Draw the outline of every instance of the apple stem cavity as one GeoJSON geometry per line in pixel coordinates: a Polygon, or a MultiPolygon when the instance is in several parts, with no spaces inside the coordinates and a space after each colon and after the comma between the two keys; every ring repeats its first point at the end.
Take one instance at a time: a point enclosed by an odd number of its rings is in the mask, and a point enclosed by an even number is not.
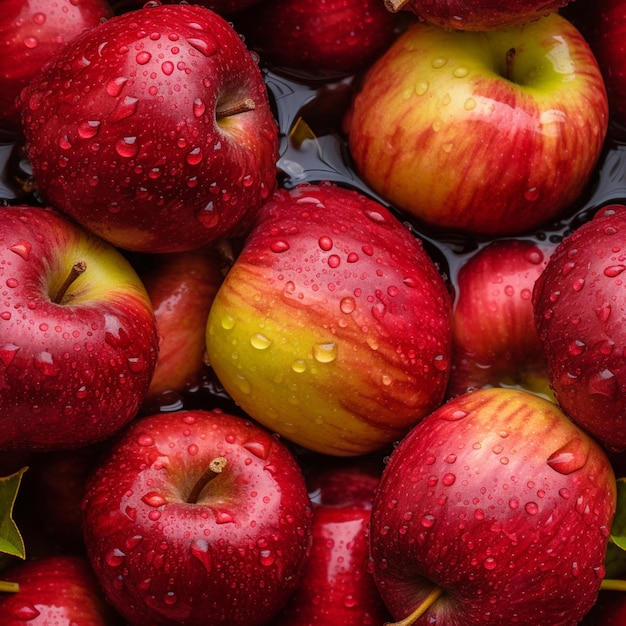
{"type": "Polygon", "coordinates": [[[0,593],[17,593],[20,591],[20,587],[18,583],[7,581],[0,581],[0,593]]]}
{"type": "Polygon", "coordinates": [[[227,459],[224,457],[215,457],[209,464],[207,468],[194,485],[187,499],[187,503],[195,504],[197,503],[200,495],[208,483],[209,483],[223,471],[227,464],[227,459]]]}
{"type": "Polygon", "coordinates": [[[383,626],[412,626],[435,602],[443,593],[444,589],[442,587],[436,586],[424,599],[412,613],[402,620],[395,622],[388,622],[383,626]]]}
{"type": "Polygon", "coordinates": [[[57,291],[51,301],[57,304],[62,304],[66,295],[68,289],[77,278],[86,271],[87,265],[85,261],[77,261],[72,267],[69,273],[57,291]]]}
{"type": "Polygon", "coordinates": [[[222,109],[216,109],[216,118],[218,121],[228,117],[236,115],[242,113],[254,110],[256,107],[254,100],[251,98],[247,98],[242,101],[232,106],[222,109]]]}
{"type": "Polygon", "coordinates": [[[506,53],[506,72],[505,76],[507,80],[514,82],[512,78],[513,74],[514,66],[517,53],[515,48],[510,48],[506,53]]]}
{"type": "Polygon", "coordinates": [[[622,592],[626,591],[626,580],[618,579],[603,579],[601,583],[601,590],[622,591],[622,592]]]}

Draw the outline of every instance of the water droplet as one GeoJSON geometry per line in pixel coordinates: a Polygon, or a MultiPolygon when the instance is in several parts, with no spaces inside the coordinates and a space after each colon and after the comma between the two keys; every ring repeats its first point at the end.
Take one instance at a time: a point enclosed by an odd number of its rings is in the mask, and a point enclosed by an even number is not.
{"type": "Polygon", "coordinates": [[[195,98],[193,105],[193,113],[194,117],[199,118],[203,116],[206,110],[206,106],[201,98],[195,98]]]}
{"type": "Polygon", "coordinates": [[[626,266],[622,265],[615,265],[604,268],[604,274],[608,277],[612,278],[617,276],[621,274],[626,268],[626,266]]]}
{"type": "Polygon", "coordinates": [[[171,606],[177,603],[177,598],[176,594],[172,591],[169,591],[164,594],[163,599],[163,603],[169,606],[171,606]]]}
{"type": "Polygon", "coordinates": [[[230,315],[225,315],[221,320],[221,325],[224,330],[229,330],[233,329],[236,323],[236,321],[234,317],[230,315]]]}
{"type": "Polygon", "coordinates": [[[157,492],[150,492],[146,494],[140,499],[147,505],[153,507],[159,507],[165,505],[167,501],[162,495],[157,492]]]}
{"type": "Polygon", "coordinates": [[[272,340],[262,333],[259,332],[252,335],[250,339],[250,342],[253,347],[258,350],[264,350],[268,348],[272,344],[272,340]]]}
{"type": "Polygon", "coordinates": [[[535,187],[531,187],[524,192],[524,197],[527,201],[532,202],[536,201],[539,197],[539,190],[535,187]]]}
{"type": "Polygon", "coordinates": [[[203,55],[208,57],[214,54],[218,51],[219,47],[218,42],[214,39],[208,40],[208,38],[200,39],[202,38],[187,38],[187,43],[191,46],[197,50],[203,55]]]}
{"type": "Polygon", "coordinates": [[[348,314],[352,313],[356,308],[356,302],[354,298],[349,296],[341,299],[340,304],[339,304],[341,312],[348,314]]]}
{"type": "Polygon", "coordinates": [[[269,442],[262,441],[256,440],[249,440],[243,444],[243,447],[250,452],[260,459],[265,460],[269,456],[270,448],[269,442]]]}
{"type": "Polygon", "coordinates": [[[421,521],[421,525],[425,528],[431,528],[434,524],[436,520],[435,516],[431,514],[427,514],[422,517],[421,521]]]}
{"type": "Polygon", "coordinates": [[[192,555],[200,561],[208,573],[212,568],[212,558],[209,549],[209,545],[207,541],[203,539],[195,539],[191,544],[190,550],[192,555]]]}
{"type": "Polygon", "coordinates": [[[147,51],[141,51],[139,52],[138,52],[135,58],[137,64],[142,65],[149,63],[152,57],[151,53],[147,51]]]}
{"type": "Polygon", "coordinates": [[[531,515],[535,515],[539,512],[539,508],[536,502],[531,501],[527,503],[526,503],[524,509],[525,507],[526,512],[531,515]]]}
{"type": "Polygon", "coordinates": [[[275,561],[275,554],[271,550],[267,549],[259,550],[259,561],[261,565],[266,566],[271,566],[275,561]]]}
{"type": "Polygon", "coordinates": [[[57,365],[53,361],[51,353],[44,351],[38,354],[34,359],[34,364],[36,368],[46,376],[52,377],[59,375],[59,369],[57,365]]]}
{"type": "Polygon", "coordinates": [[[487,557],[483,562],[483,566],[488,570],[492,570],[496,568],[497,564],[495,558],[491,557],[487,557]]]}
{"type": "Polygon", "coordinates": [[[296,373],[302,373],[306,371],[307,367],[306,362],[302,359],[298,359],[293,362],[291,366],[292,370],[296,373]]]}
{"type": "Polygon", "coordinates": [[[428,92],[429,86],[429,82],[425,80],[422,80],[417,82],[414,89],[415,93],[419,96],[423,95],[428,92]]]}
{"type": "Polygon", "coordinates": [[[227,512],[223,511],[218,511],[216,514],[216,523],[220,524],[231,523],[234,521],[234,520],[231,514],[227,512]]]}
{"type": "Polygon", "coordinates": [[[115,548],[106,553],[105,560],[108,565],[112,567],[119,567],[124,561],[126,554],[119,549],[115,548]]]}
{"type": "Polygon", "coordinates": [[[120,139],[116,142],[115,147],[116,152],[121,156],[125,158],[131,158],[137,155],[138,151],[138,145],[136,141],[136,137],[132,136],[128,136],[120,139]]]}
{"type": "Polygon", "coordinates": [[[587,462],[590,450],[589,443],[578,437],[574,437],[564,445],[549,456],[546,463],[553,469],[558,472],[565,475],[572,473],[582,468],[587,462]]]}
{"type": "Polygon", "coordinates": [[[315,360],[321,363],[329,363],[333,361],[337,358],[338,352],[337,346],[335,342],[330,342],[326,343],[315,344],[313,347],[313,356],[315,360]]]}
{"type": "Polygon", "coordinates": [[[333,240],[329,237],[327,236],[323,236],[319,238],[318,243],[319,247],[324,251],[329,251],[332,249],[333,245],[333,240]]]}
{"type": "Polygon", "coordinates": [[[459,66],[453,70],[453,76],[457,78],[464,78],[469,75],[469,70],[467,67],[463,66],[459,66]]]}
{"type": "Polygon", "coordinates": [[[139,99],[135,97],[127,96],[118,102],[118,104],[109,117],[109,122],[118,122],[131,116],[137,111],[139,99]]]}
{"type": "Polygon", "coordinates": [[[214,228],[219,222],[219,214],[215,211],[213,202],[211,201],[206,204],[204,208],[198,212],[197,217],[198,221],[202,224],[202,226],[208,229],[214,228]]]}
{"type": "Polygon", "coordinates": [[[290,248],[289,243],[284,240],[275,240],[270,243],[270,248],[273,252],[278,253],[287,252],[290,248]]]}
{"type": "Polygon", "coordinates": [[[130,357],[126,360],[130,371],[134,373],[140,373],[144,371],[146,367],[146,362],[144,356],[139,356],[135,357],[130,357]]]}
{"type": "Polygon", "coordinates": [[[39,42],[37,38],[32,36],[29,36],[24,38],[23,42],[26,48],[31,49],[33,49],[37,47],[39,42]]]}
{"type": "Polygon", "coordinates": [[[331,268],[335,269],[340,266],[341,261],[340,257],[337,255],[332,254],[328,258],[328,264],[331,268]]]}
{"type": "Polygon", "coordinates": [[[456,475],[453,473],[447,473],[443,475],[442,480],[441,478],[442,482],[445,486],[451,486],[455,483],[456,479],[456,475]]]}
{"type": "Polygon", "coordinates": [[[437,56],[432,59],[431,64],[433,68],[438,69],[439,69],[446,65],[446,64],[448,60],[446,57],[439,56],[437,56]]]}
{"type": "Polygon", "coordinates": [[[109,96],[114,97],[118,97],[121,93],[124,86],[128,80],[126,77],[121,76],[116,78],[109,81],[106,86],[106,91],[109,96]]]}
{"type": "Polygon", "coordinates": [[[40,615],[40,611],[31,603],[20,598],[19,595],[16,595],[18,602],[9,604],[9,612],[18,620],[26,622],[36,619],[40,615]]]}
{"type": "Polygon", "coordinates": [[[619,387],[615,376],[612,371],[606,369],[595,373],[589,378],[588,387],[588,392],[593,395],[597,395],[604,396],[610,399],[615,398],[619,392],[619,387]]]}
{"type": "Polygon", "coordinates": [[[138,436],[137,441],[138,445],[145,447],[148,447],[154,445],[154,441],[153,437],[147,434],[143,433],[138,436]]]}
{"type": "Polygon", "coordinates": [[[465,100],[464,105],[464,109],[468,111],[475,109],[477,105],[476,100],[470,97],[465,100]]]}
{"type": "Polygon", "coordinates": [[[16,354],[20,348],[16,345],[12,343],[7,343],[0,347],[0,361],[7,367],[11,364],[16,354]]]}
{"type": "Polygon", "coordinates": [[[8,248],[9,250],[15,253],[28,262],[30,253],[32,247],[31,243],[27,241],[22,239],[17,242],[8,248]]]}

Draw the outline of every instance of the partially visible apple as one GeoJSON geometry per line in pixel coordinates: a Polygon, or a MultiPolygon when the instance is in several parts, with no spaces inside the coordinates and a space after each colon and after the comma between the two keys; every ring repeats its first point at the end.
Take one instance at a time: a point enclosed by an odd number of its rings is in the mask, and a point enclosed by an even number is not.
{"type": "Polygon", "coordinates": [[[227,392],[248,415],[306,449],[333,455],[357,455],[381,449],[400,438],[409,428],[442,402],[450,373],[451,323],[451,298],[441,274],[419,240],[383,205],[358,192],[329,183],[300,185],[291,190],[279,190],[259,211],[256,222],[213,301],[208,320],[206,340],[208,361],[227,392]]]}
{"type": "Polygon", "coordinates": [[[29,560],[12,566],[1,574],[3,580],[15,583],[20,587],[17,593],[0,593],[0,623],[4,626],[113,626],[122,625],[122,620],[106,602],[96,579],[85,557],[74,555],[58,555],[29,560]]]}
{"type": "Polygon", "coordinates": [[[488,386],[517,385],[530,390],[550,395],[546,359],[536,330],[532,302],[533,285],[547,263],[552,247],[529,240],[517,239],[503,239],[491,242],[463,261],[455,277],[456,296],[453,319],[453,356],[449,395],[456,395],[472,389],[488,386]]]}
{"type": "Polygon", "coordinates": [[[601,590],[598,597],[597,601],[588,613],[580,623],[580,626],[623,626],[626,622],[626,595],[623,591],[605,590],[601,590]]]}
{"type": "Polygon", "coordinates": [[[563,214],[583,194],[601,153],[608,125],[607,97],[602,75],[591,49],[578,30],[564,18],[555,14],[522,26],[485,32],[451,32],[419,22],[411,25],[370,68],[360,83],[345,124],[351,156],[361,177],[380,196],[420,222],[424,229],[460,231],[479,236],[499,236],[525,233],[563,214]]]}
{"type": "Polygon", "coordinates": [[[601,446],[568,419],[555,404],[527,391],[493,388],[477,390],[451,400],[416,426],[393,451],[383,473],[372,508],[370,544],[375,580],[383,598],[398,624],[448,624],[476,626],[488,623],[533,626],[575,626],[594,605],[604,573],[604,560],[616,504],[616,482],[611,465],[601,446]]]}
{"type": "Polygon", "coordinates": [[[310,473],[308,482],[313,505],[313,530],[311,551],[300,584],[272,626],[307,626],[311,624],[334,624],[345,626],[379,625],[388,621],[390,616],[379,594],[369,567],[369,548],[367,531],[374,494],[383,466],[367,463],[364,458],[335,460],[324,457],[310,473]]]}
{"type": "Polygon", "coordinates": [[[13,206],[0,210],[0,392],[3,401],[0,416],[0,450],[44,450],[78,447],[109,437],[134,417],[148,389],[157,358],[158,342],[153,309],[141,280],[129,262],[110,244],[83,229],[57,211],[42,207],[13,206]]]}
{"type": "Polygon", "coordinates": [[[110,4],[105,0],[60,0],[53,2],[46,0],[1,0],[0,5],[0,131],[13,136],[20,134],[21,121],[15,102],[20,92],[39,71],[43,65],[69,41],[83,32],[96,26],[103,20],[111,17],[113,13],[110,4]]]}
{"type": "Polygon", "coordinates": [[[624,287],[626,264],[626,205],[609,205],[599,210],[593,219],[581,225],[557,246],[535,286],[533,300],[536,324],[546,355],[550,379],[558,403],[573,420],[613,450],[626,450],[626,328],[626,294],[624,287]]]}
{"type": "Polygon", "coordinates": [[[134,421],[114,444],[88,482],[83,508],[85,542],[90,562],[112,605],[134,626],[223,623],[232,626],[268,625],[296,588],[307,557],[311,539],[311,505],[302,471],[288,447],[276,436],[248,420],[220,412],[184,411],[156,414],[134,421]]]}
{"type": "Polygon", "coordinates": [[[169,252],[195,249],[243,227],[244,220],[270,195],[276,184],[277,128],[259,65],[231,24],[208,8],[185,3],[150,6],[119,15],[71,41],[22,92],[20,106],[28,155],[37,189],[46,202],[65,212],[87,228],[117,246],[141,252],[169,252]]]}
{"type": "Polygon", "coordinates": [[[397,34],[396,29],[400,23],[399,17],[386,10],[381,0],[273,0],[259,3],[238,17],[237,24],[245,35],[247,45],[259,53],[264,62],[268,62],[280,72],[286,72],[307,78],[334,78],[354,73],[366,67],[389,46],[397,34]]]}
{"type": "Polygon", "coordinates": [[[569,4],[570,0],[514,0],[507,2],[500,0],[383,0],[389,11],[395,12],[402,9],[413,12],[421,19],[427,22],[449,30],[462,30],[479,31],[523,25],[554,12],[569,4]]]}

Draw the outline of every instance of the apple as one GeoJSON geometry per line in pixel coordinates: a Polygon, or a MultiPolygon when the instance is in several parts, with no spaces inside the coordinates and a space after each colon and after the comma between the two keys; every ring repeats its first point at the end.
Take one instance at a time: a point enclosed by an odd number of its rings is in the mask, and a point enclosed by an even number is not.
{"type": "Polygon", "coordinates": [[[144,403],[156,402],[164,393],[183,392],[198,385],[206,366],[204,361],[205,345],[205,327],[211,304],[223,278],[221,257],[216,248],[210,247],[184,252],[152,255],[146,260],[145,269],[137,269],[153,305],[159,339],[159,352],[155,370],[144,403]]]}
{"type": "Polygon", "coordinates": [[[379,625],[388,621],[390,616],[379,594],[369,567],[369,548],[367,532],[374,492],[379,480],[383,465],[370,464],[362,457],[344,462],[323,457],[309,475],[309,487],[313,505],[313,523],[311,552],[306,564],[300,584],[272,626],[307,626],[311,624],[335,624],[345,626],[379,625]]]}
{"type": "Polygon", "coordinates": [[[96,26],[103,20],[112,16],[112,10],[107,0],[62,0],[52,3],[47,0],[3,0],[0,4],[0,131],[10,136],[19,135],[20,118],[15,101],[20,92],[39,71],[44,64],[69,41],[83,32],[96,26]]]}
{"type": "Polygon", "coordinates": [[[47,68],[38,74],[22,92],[20,105],[27,151],[37,189],[46,202],[68,214],[84,226],[118,247],[141,252],[175,252],[201,247],[235,231],[276,186],[277,131],[260,68],[234,28],[226,20],[205,7],[184,3],[152,6],[119,15],[71,41],[47,68]]]}
{"type": "Polygon", "coordinates": [[[356,191],[326,182],[279,190],[260,210],[242,249],[215,296],[207,322],[206,342],[208,361],[226,391],[246,414],[293,442],[315,452],[339,456],[359,455],[381,449],[404,435],[410,427],[442,402],[450,371],[451,327],[451,298],[441,274],[419,240],[383,205],[356,191]]]}
{"type": "Polygon", "coordinates": [[[616,504],[616,482],[611,465],[601,446],[575,425],[555,404],[532,393],[515,389],[494,388],[477,390],[451,400],[416,425],[392,453],[382,475],[371,510],[370,547],[377,587],[390,611],[401,625],[436,623],[472,625],[518,623],[527,626],[575,626],[594,605],[604,573],[604,559],[616,504]]]}
{"type": "Polygon", "coordinates": [[[462,261],[454,280],[456,291],[453,319],[453,356],[448,395],[458,395],[468,390],[488,386],[516,385],[550,396],[546,359],[535,325],[532,298],[533,285],[546,265],[553,246],[523,239],[503,239],[490,242],[462,261]]]}
{"type": "Polygon", "coordinates": [[[231,626],[268,625],[298,585],[311,541],[311,504],[302,472],[289,448],[278,437],[246,419],[218,411],[186,410],[149,415],[132,423],[116,441],[88,481],[83,507],[83,526],[88,558],[112,605],[134,626],[161,624],[205,624],[221,622],[231,626]]]}
{"type": "Polygon", "coordinates": [[[396,36],[400,21],[397,16],[386,10],[381,0],[276,0],[257,3],[252,9],[237,17],[238,28],[245,34],[247,45],[259,53],[264,62],[276,67],[279,71],[306,78],[331,79],[354,73],[366,67],[388,47],[396,36]]]}
{"type": "Polygon", "coordinates": [[[132,266],[113,246],[83,229],[58,212],[48,207],[20,206],[2,207],[0,218],[0,383],[2,402],[0,421],[0,450],[47,450],[78,447],[109,437],[134,417],[148,389],[157,358],[158,341],[153,310],[144,287],[132,266]]]}
{"type": "Polygon", "coordinates": [[[601,590],[597,601],[588,613],[580,623],[580,626],[622,626],[626,621],[626,595],[623,591],[601,590]]]}
{"type": "Polygon", "coordinates": [[[411,25],[369,69],[363,78],[345,120],[350,153],[359,174],[374,192],[420,223],[422,231],[459,231],[482,238],[526,233],[562,214],[581,196],[600,157],[608,125],[607,95],[600,70],[590,48],[578,30],[565,18],[554,14],[523,26],[486,32],[451,32],[419,22],[411,25]]]}
{"type": "Polygon", "coordinates": [[[581,225],[557,246],[534,288],[533,305],[537,329],[546,354],[550,383],[560,406],[578,424],[612,450],[626,450],[626,365],[623,360],[626,349],[626,302],[623,273],[626,268],[626,249],[622,237],[626,230],[626,205],[609,205],[600,209],[593,219],[581,225]]]}
{"type": "Polygon", "coordinates": [[[97,581],[87,561],[83,556],[73,555],[54,555],[19,563],[2,572],[2,579],[19,585],[19,591],[15,593],[0,593],[0,622],[4,626],[34,626],[69,625],[74,624],[82,626],[121,626],[122,622],[120,618],[105,601],[97,581]]]}
{"type": "Polygon", "coordinates": [[[422,20],[449,30],[481,31],[522,25],[559,10],[569,4],[571,0],[514,0],[510,3],[499,0],[384,0],[385,5],[389,11],[395,12],[403,9],[414,13],[422,20]]]}

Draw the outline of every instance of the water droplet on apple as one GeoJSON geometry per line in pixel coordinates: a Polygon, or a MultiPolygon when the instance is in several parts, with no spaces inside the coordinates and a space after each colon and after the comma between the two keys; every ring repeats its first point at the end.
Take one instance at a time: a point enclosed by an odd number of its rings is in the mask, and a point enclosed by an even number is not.
{"type": "Polygon", "coordinates": [[[137,357],[130,357],[127,359],[127,363],[130,370],[135,373],[139,373],[145,370],[146,366],[146,362],[144,356],[139,356],[137,357]]]}
{"type": "Polygon", "coordinates": [[[132,136],[128,136],[118,140],[115,144],[115,149],[118,154],[122,157],[127,158],[131,158],[137,155],[139,149],[139,145],[137,144],[136,137],[132,136]]]}
{"type": "Polygon", "coordinates": [[[209,549],[209,545],[207,541],[203,539],[195,539],[191,544],[190,550],[192,555],[201,562],[207,572],[210,572],[212,568],[212,558],[209,549]]]}
{"type": "Polygon", "coordinates": [[[306,371],[307,367],[306,362],[302,359],[298,359],[293,362],[291,366],[292,370],[296,373],[302,373],[306,371]]]}
{"type": "Polygon", "coordinates": [[[130,117],[135,113],[138,107],[139,98],[127,96],[118,102],[116,107],[109,117],[109,122],[117,122],[130,117]]]}
{"type": "Polygon", "coordinates": [[[0,361],[7,367],[11,364],[14,359],[16,354],[20,348],[16,345],[12,343],[7,343],[0,347],[0,361]]]}
{"type": "Polygon", "coordinates": [[[9,612],[18,620],[26,622],[36,619],[41,613],[33,604],[20,598],[19,595],[15,595],[18,601],[14,603],[9,603],[8,608],[9,612]]]}
{"type": "Polygon", "coordinates": [[[126,77],[120,76],[107,82],[106,89],[107,94],[112,97],[119,97],[124,86],[128,80],[126,77]]]}
{"type": "Polygon", "coordinates": [[[421,522],[422,527],[427,528],[431,528],[434,524],[436,520],[435,516],[431,514],[427,514],[422,517],[421,522]]]}
{"type": "Polygon", "coordinates": [[[223,511],[218,511],[216,514],[216,523],[220,524],[231,523],[234,521],[234,520],[231,514],[227,512],[223,511]]]}
{"type": "Polygon", "coordinates": [[[340,310],[345,314],[349,314],[353,312],[356,308],[356,300],[352,297],[349,296],[342,298],[339,304],[340,310]]]}
{"type": "Polygon", "coordinates": [[[142,51],[138,52],[135,58],[137,64],[141,65],[145,65],[150,62],[152,56],[150,52],[143,50],[145,51],[142,51]]]}
{"type": "Polygon", "coordinates": [[[431,66],[435,69],[439,69],[443,67],[447,64],[448,59],[445,57],[441,56],[437,56],[433,58],[431,62],[431,66]]]}
{"type": "Polygon", "coordinates": [[[430,86],[428,81],[426,80],[421,80],[416,83],[416,84],[414,88],[415,93],[419,96],[426,94],[430,86]]]}
{"type": "Polygon", "coordinates": [[[339,267],[341,263],[341,258],[337,255],[333,254],[328,257],[328,261],[327,262],[329,266],[333,269],[335,269],[339,267]]]}
{"type": "Polygon", "coordinates": [[[9,250],[15,253],[23,259],[28,261],[32,245],[31,243],[27,241],[22,239],[17,242],[9,247],[9,250]]]}
{"type": "Polygon", "coordinates": [[[169,591],[164,594],[163,599],[163,603],[169,606],[176,604],[178,600],[176,595],[173,591],[169,591]]]}
{"type": "Polygon", "coordinates": [[[275,240],[270,243],[270,250],[276,253],[282,253],[289,250],[290,246],[288,242],[284,240],[275,240]]]}
{"type": "Polygon", "coordinates": [[[524,192],[524,199],[530,202],[534,202],[538,199],[540,195],[539,190],[535,187],[531,187],[524,192]]]}
{"type": "Polygon", "coordinates": [[[321,343],[313,345],[313,356],[315,360],[321,363],[329,363],[333,361],[337,358],[338,354],[338,350],[336,342],[329,342],[327,343],[321,343]]]}
{"type": "Polygon", "coordinates": [[[318,243],[319,247],[324,251],[330,251],[333,247],[333,241],[331,237],[325,236],[323,236],[319,238],[318,243]]]}
{"type": "Polygon", "coordinates": [[[126,554],[118,549],[116,548],[109,551],[105,554],[105,562],[111,567],[119,567],[124,562],[126,554]]]}
{"type": "Polygon", "coordinates": [[[206,110],[206,106],[201,98],[196,98],[193,103],[193,115],[197,118],[201,118],[204,114],[206,110]]]}
{"type": "Polygon", "coordinates": [[[492,570],[496,568],[497,564],[495,558],[491,557],[487,557],[483,562],[483,564],[484,568],[488,570],[492,570]]]}
{"type": "Polygon", "coordinates": [[[59,370],[58,366],[54,362],[52,356],[49,352],[43,351],[38,354],[34,359],[34,364],[37,369],[46,376],[53,377],[59,375],[59,370]]]}
{"type": "Polygon", "coordinates": [[[143,447],[149,447],[153,445],[154,445],[154,441],[153,437],[145,433],[141,433],[137,438],[137,444],[143,447]]]}
{"type": "Polygon", "coordinates": [[[187,38],[187,43],[195,49],[199,51],[202,55],[208,57],[216,53],[219,49],[219,45],[216,40],[211,38],[211,40],[207,37],[203,38],[187,38]]]}
{"type": "Polygon", "coordinates": [[[589,379],[587,387],[590,394],[603,396],[609,399],[613,399],[616,398],[619,391],[619,386],[615,376],[612,371],[605,369],[601,371],[594,373],[589,379]]]}
{"type": "Polygon", "coordinates": [[[526,512],[531,515],[535,515],[539,512],[539,508],[536,502],[531,501],[526,503],[524,509],[525,507],[526,512]]]}
{"type": "Polygon", "coordinates": [[[250,382],[247,378],[240,374],[235,375],[235,382],[239,391],[245,394],[250,394],[252,390],[252,387],[250,382]]]}
{"type": "Polygon", "coordinates": [[[274,564],[275,560],[275,555],[271,550],[267,549],[263,549],[259,551],[259,563],[264,566],[270,566],[274,564]]]}
{"type": "Polygon", "coordinates": [[[447,473],[442,476],[441,482],[446,486],[451,486],[455,483],[456,479],[456,475],[453,473],[447,473]]]}
{"type": "Polygon", "coordinates": [[[249,451],[258,458],[264,460],[268,458],[270,449],[270,443],[268,442],[256,440],[250,440],[241,445],[242,447],[249,451]]]}
{"type": "Polygon", "coordinates": [[[264,334],[259,332],[252,335],[250,339],[250,343],[255,349],[260,350],[264,350],[268,348],[273,342],[273,341],[264,334]]]}
{"type": "Polygon", "coordinates": [[[566,475],[581,469],[587,462],[590,450],[589,443],[578,437],[574,437],[560,448],[550,455],[547,460],[547,464],[559,473],[566,475]]]}
{"type": "Polygon", "coordinates": [[[470,111],[476,108],[477,104],[475,99],[470,97],[469,97],[465,100],[464,105],[464,109],[468,111],[470,111]]]}
{"type": "Polygon", "coordinates": [[[453,70],[453,76],[457,78],[463,78],[467,77],[469,73],[469,69],[467,67],[463,66],[459,66],[453,70]]]}
{"type": "Polygon", "coordinates": [[[167,501],[162,495],[156,492],[150,492],[146,494],[140,499],[147,505],[153,507],[159,507],[165,505],[167,501]]]}

